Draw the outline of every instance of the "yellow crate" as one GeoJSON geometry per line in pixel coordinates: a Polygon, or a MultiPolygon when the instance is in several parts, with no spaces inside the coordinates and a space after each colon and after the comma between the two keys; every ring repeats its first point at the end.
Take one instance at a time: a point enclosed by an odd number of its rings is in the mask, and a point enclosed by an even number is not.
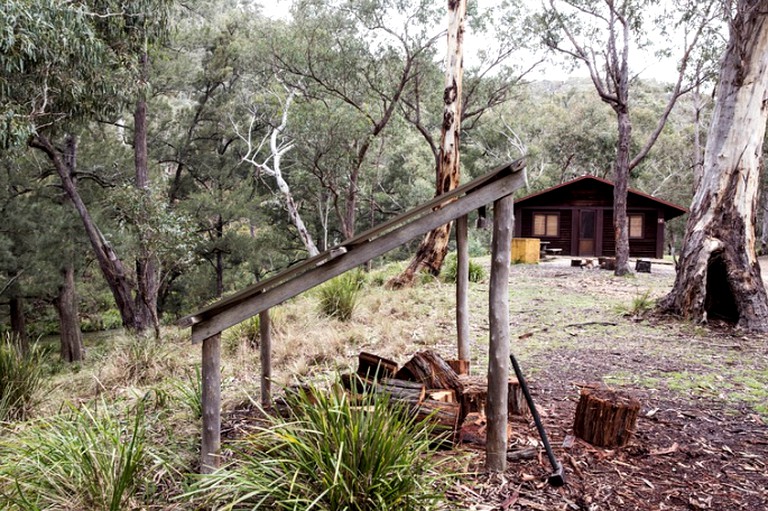
{"type": "Polygon", "coordinates": [[[517,264],[521,263],[528,264],[535,264],[539,262],[540,256],[540,239],[536,238],[513,238],[511,245],[511,259],[513,264],[517,264]]]}

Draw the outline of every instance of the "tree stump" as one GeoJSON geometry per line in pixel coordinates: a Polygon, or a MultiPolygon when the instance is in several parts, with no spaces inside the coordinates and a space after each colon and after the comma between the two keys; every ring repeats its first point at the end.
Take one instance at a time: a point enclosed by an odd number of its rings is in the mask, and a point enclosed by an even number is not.
{"type": "Polygon", "coordinates": [[[623,446],[628,442],[634,432],[640,408],[640,402],[635,398],[611,389],[603,388],[582,388],[579,402],[577,407],[574,424],[574,434],[578,437],[595,446],[608,448],[623,446]]]}
{"type": "Polygon", "coordinates": [[[459,359],[457,360],[448,360],[447,362],[450,367],[459,375],[469,375],[470,369],[470,360],[463,360],[459,359]]]}
{"type": "MultiPolygon", "coordinates": [[[[484,416],[487,397],[487,378],[480,376],[469,376],[461,375],[459,378],[463,386],[463,391],[460,397],[460,401],[462,406],[462,417],[472,413],[478,413],[484,416]]],[[[524,395],[517,379],[513,378],[509,378],[508,383],[508,411],[510,415],[528,416],[529,410],[524,395]]]]}

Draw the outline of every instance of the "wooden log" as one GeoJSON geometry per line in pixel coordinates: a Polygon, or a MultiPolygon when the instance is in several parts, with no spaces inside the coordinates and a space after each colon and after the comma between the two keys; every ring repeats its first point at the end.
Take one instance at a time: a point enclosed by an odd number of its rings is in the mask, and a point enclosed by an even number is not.
{"type": "Polygon", "coordinates": [[[340,375],[341,386],[347,391],[353,394],[363,394],[369,391],[371,386],[371,381],[353,373],[344,373],[340,375]]]}
{"type": "Polygon", "coordinates": [[[489,288],[489,328],[490,332],[488,372],[488,398],[486,412],[488,420],[485,467],[488,472],[502,473],[506,468],[508,409],[509,339],[509,279],[511,258],[510,249],[514,220],[512,195],[494,201],[494,218],[492,242],[491,269],[489,288]]]}
{"type": "Polygon", "coordinates": [[[371,379],[375,379],[390,378],[394,377],[398,370],[398,364],[391,360],[386,359],[377,355],[365,352],[360,352],[358,356],[358,367],[357,374],[364,378],[371,379]]]}
{"type": "MultiPolygon", "coordinates": [[[[469,261],[468,238],[468,217],[465,215],[458,218],[456,222],[457,264],[456,289],[456,313],[458,348],[458,359],[461,361],[468,361],[470,357],[469,300],[468,301],[469,283],[469,261]]],[[[454,368],[459,375],[464,373],[454,368]]]]}
{"type": "Polygon", "coordinates": [[[509,414],[525,417],[529,416],[530,412],[521,386],[516,378],[510,378],[508,382],[508,406],[509,414]]]}
{"type": "Polygon", "coordinates": [[[626,394],[607,388],[601,387],[599,388],[582,388],[574,422],[574,434],[578,437],[595,446],[611,448],[625,445],[631,437],[635,429],[641,403],[636,399],[626,394]]]}
{"type": "Polygon", "coordinates": [[[433,389],[427,391],[426,394],[430,400],[448,402],[453,403],[457,402],[455,391],[451,390],[433,389]]]}
{"type": "Polygon", "coordinates": [[[424,400],[426,396],[426,387],[421,383],[403,380],[393,379],[385,379],[378,382],[374,387],[374,391],[388,393],[393,401],[402,402],[413,408],[419,406],[424,400]]]}
{"type": "MultiPolygon", "coordinates": [[[[479,376],[459,376],[463,386],[463,392],[459,400],[462,405],[462,417],[472,413],[478,413],[484,416],[487,399],[487,378],[479,376]]],[[[516,378],[508,378],[508,410],[509,414],[527,417],[530,413],[521,388],[516,378]]]]}
{"type": "Polygon", "coordinates": [[[414,409],[416,419],[421,421],[428,420],[436,425],[436,432],[450,432],[452,442],[458,427],[460,411],[460,407],[459,403],[451,403],[429,399],[425,399],[419,406],[414,409]]]}
{"type": "Polygon", "coordinates": [[[271,396],[271,381],[272,377],[271,364],[271,324],[269,310],[259,313],[260,322],[259,326],[260,330],[260,355],[261,377],[261,403],[264,408],[268,407],[272,401],[271,396]]]}
{"type": "Polygon", "coordinates": [[[460,359],[456,360],[447,360],[448,365],[459,375],[469,375],[470,371],[470,360],[466,359],[460,359]]]}
{"type": "Polygon", "coordinates": [[[651,273],[651,261],[639,260],[637,260],[636,263],[635,267],[635,271],[639,273],[651,273]]]}
{"type": "Polygon", "coordinates": [[[217,334],[204,339],[202,347],[202,365],[201,369],[202,387],[201,397],[202,403],[202,428],[200,474],[208,474],[213,472],[220,466],[221,426],[221,366],[220,362],[221,348],[221,335],[217,334]]]}
{"type": "Polygon", "coordinates": [[[397,373],[394,378],[414,381],[422,383],[431,389],[450,389],[455,391],[457,395],[461,395],[463,388],[458,376],[456,373],[445,360],[432,350],[417,352],[397,373]]]}

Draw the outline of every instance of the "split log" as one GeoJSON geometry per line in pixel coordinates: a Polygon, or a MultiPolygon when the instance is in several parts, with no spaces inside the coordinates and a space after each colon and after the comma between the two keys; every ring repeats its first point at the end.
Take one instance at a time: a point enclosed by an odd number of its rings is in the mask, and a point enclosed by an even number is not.
{"type": "Polygon", "coordinates": [[[574,424],[574,434],[578,437],[595,446],[611,448],[625,445],[629,440],[634,432],[640,408],[640,401],[626,394],[610,389],[602,388],[582,388],[580,398],[576,412],[574,424]]]}
{"type": "Polygon", "coordinates": [[[414,411],[416,419],[420,421],[428,420],[435,425],[435,433],[450,432],[450,439],[453,443],[455,439],[461,411],[461,407],[459,403],[451,403],[429,399],[425,399],[414,411]]]}
{"type": "Polygon", "coordinates": [[[454,403],[458,402],[457,401],[455,392],[452,390],[435,389],[427,390],[427,395],[429,399],[439,401],[454,403]]]}
{"type": "Polygon", "coordinates": [[[447,362],[450,367],[459,375],[469,375],[470,369],[470,360],[464,360],[460,359],[458,360],[448,360],[447,362]]]}
{"type": "Polygon", "coordinates": [[[424,400],[426,396],[426,387],[421,383],[403,380],[393,379],[383,379],[374,386],[374,391],[379,392],[388,393],[393,401],[400,402],[407,404],[410,408],[414,408],[420,405],[424,400]]]}
{"type": "MultiPolygon", "coordinates": [[[[486,378],[478,376],[460,376],[460,380],[463,386],[463,391],[460,398],[460,402],[463,408],[462,412],[464,416],[471,413],[477,413],[484,414],[487,397],[487,382],[486,378]]],[[[508,383],[508,412],[513,415],[526,416],[530,413],[521,388],[517,379],[513,378],[509,378],[508,383]]]]}
{"type": "Polygon", "coordinates": [[[397,373],[394,378],[414,381],[422,383],[431,389],[450,389],[455,391],[457,396],[463,394],[463,387],[456,373],[445,360],[432,350],[417,352],[397,373]]]}
{"type": "Polygon", "coordinates": [[[372,379],[393,378],[398,370],[398,363],[370,353],[362,352],[358,356],[358,367],[357,374],[364,378],[372,379]]]}
{"type": "Polygon", "coordinates": [[[343,388],[347,391],[353,394],[363,394],[369,391],[371,385],[371,381],[357,374],[351,373],[344,373],[340,375],[340,380],[343,388]]]}

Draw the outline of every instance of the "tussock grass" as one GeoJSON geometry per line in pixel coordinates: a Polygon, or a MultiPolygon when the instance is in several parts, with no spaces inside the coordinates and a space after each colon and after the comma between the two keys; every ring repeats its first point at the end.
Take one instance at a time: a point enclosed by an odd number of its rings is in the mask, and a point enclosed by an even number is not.
{"type": "Polygon", "coordinates": [[[436,487],[440,477],[437,471],[439,462],[432,455],[433,440],[429,425],[417,422],[405,409],[389,406],[387,396],[380,394],[367,396],[354,406],[344,393],[336,389],[330,392],[314,391],[312,399],[302,392],[287,395],[293,414],[289,419],[271,418],[269,424],[236,446],[236,462],[201,481],[189,496],[205,495],[211,502],[224,503],[223,509],[265,509],[334,511],[338,510],[361,511],[393,510],[402,511],[434,509],[443,498],[436,487]]]}
{"type": "Polygon", "coordinates": [[[44,382],[43,351],[34,343],[27,354],[22,351],[20,344],[12,334],[6,333],[0,343],[0,422],[22,421],[27,419],[39,401],[39,394],[44,382]]]}
{"type": "Polygon", "coordinates": [[[141,473],[148,461],[145,443],[146,428],[143,403],[133,409],[133,416],[126,421],[105,405],[92,407],[72,408],[59,415],[38,421],[26,428],[21,434],[0,443],[0,494],[10,510],[38,510],[42,509],[118,511],[132,507],[129,502],[142,484],[141,473]]]}
{"type": "Polygon", "coordinates": [[[332,279],[319,287],[316,292],[319,298],[319,306],[322,313],[330,317],[335,318],[341,321],[346,321],[350,320],[357,304],[361,289],[365,284],[365,273],[359,271],[350,271],[332,279]]]}

